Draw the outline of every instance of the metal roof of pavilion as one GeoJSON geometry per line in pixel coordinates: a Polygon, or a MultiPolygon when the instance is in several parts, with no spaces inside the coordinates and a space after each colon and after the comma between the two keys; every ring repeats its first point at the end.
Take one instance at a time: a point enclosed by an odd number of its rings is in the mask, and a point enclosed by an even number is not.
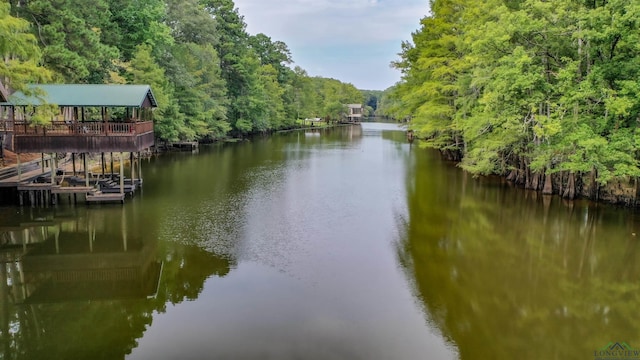
{"type": "Polygon", "coordinates": [[[39,84],[37,85],[28,85],[29,90],[34,92],[34,95],[26,95],[21,92],[16,92],[10,95],[8,100],[13,105],[19,106],[32,105],[40,105],[44,103],[55,104],[59,106],[92,107],[142,107],[146,99],[152,107],[157,107],[157,103],[155,98],[149,85],[117,85],[95,84],[39,84]]]}

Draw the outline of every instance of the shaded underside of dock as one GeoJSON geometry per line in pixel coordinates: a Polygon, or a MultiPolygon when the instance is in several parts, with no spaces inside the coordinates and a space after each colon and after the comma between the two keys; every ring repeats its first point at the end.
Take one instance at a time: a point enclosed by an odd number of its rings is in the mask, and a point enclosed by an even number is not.
{"type": "Polygon", "coordinates": [[[72,154],[73,161],[56,159],[57,154],[42,155],[40,159],[18,164],[0,170],[0,192],[3,196],[2,203],[11,201],[15,203],[46,206],[59,204],[60,198],[67,197],[70,202],[84,201],[88,204],[94,203],[115,202],[123,203],[127,194],[133,197],[135,193],[142,185],[140,161],[140,154],[131,153],[129,157],[131,178],[124,177],[124,163],[126,158],[121,152],[117,162],[120,172],[104,172],[107,168],[114,171],[114,158],[112,153],[109,168],[103,153],[100,159],[100,167],[102,171],[97,173],[88,171],[86,155],[82,156],[82,165],[83,171],[77,171],[75,154],[72,154]]]}

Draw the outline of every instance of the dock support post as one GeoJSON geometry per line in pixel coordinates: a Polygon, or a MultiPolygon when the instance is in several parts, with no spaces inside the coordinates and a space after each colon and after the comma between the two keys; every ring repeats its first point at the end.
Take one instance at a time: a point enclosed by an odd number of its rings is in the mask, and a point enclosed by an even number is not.
{"type": "Polygon", "coordinates": [[[17,160],[18,178],[18,182],[21,182],[22,180],[22,170],[20,160],[20,154],[18,153],[16,154],[17,160]]]}
{"type": "Polygon", "coordinates": [[[102,175],[104,178],[106,165],[105,162],[105,156],[103,151],[101,154],[101,161],[102,175]]]}
{"type": "Polygon", "coordinates": [[[130,161],[131,177],[131,181],[133,186],[135,186],[135,160],[134,153],[132,152],[130,152],[130,161]]]}
{"type": "Polygon", "coordinates": [[[55,160],[55,154],[53,153],[51,153],[51,166],[50,170],[51,178],[51,184],[54,185],[55,183],[55,163],[54,158],[55,160]]]}
{"type": "Polygon", "coordinates": [[[113,152],[110,152],[110,164],[111,166],[110,171],[111,177],[113,176],[114,172],[114,165],[113,152]]]}
{"type": "Polygon", "coordinates": [[[124,194],[124,168],[123,164],[124,154],[123,152],[120,152],[120,193],[123,194],[124,194]]]}
{"type": "Polygon", "coordinates": [[[138,177],[140,180],[140,187],[142,184],[142,178],[141,161],[141,152],[138,152],[138,163],[137,161],[138,169],[138,177]]]}
{"type": "Polygon", "coordinates": [[[75,153],[72,153],[72,165],[73,175],[75,178],[76,174],[76,158],[75,153]]]}
{"type": "Polygon", "coordinates": [[[41,153],[41,173],[44,174],[45,172],[45,166],[44,153],[41,153]]]}
{"type": "Polygon", "coordinates": [[[87,163],[87,153],[84,153],[82,154],[83,158],[83,163],[85,175],[85,186],[88,187],[89,187],[89,181],[87,163]]]}

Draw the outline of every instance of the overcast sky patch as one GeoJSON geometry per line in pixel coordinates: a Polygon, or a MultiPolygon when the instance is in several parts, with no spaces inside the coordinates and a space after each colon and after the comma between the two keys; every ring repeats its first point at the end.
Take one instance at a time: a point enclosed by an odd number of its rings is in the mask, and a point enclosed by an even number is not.
{"type": "Polygon", "coordinates": [[[426,15],[429,9],[428,0],[235,0],[236,7],[245,18],[248,32],[252,34],[263,33],[275,40],[284,41],[291,51],[295,64],[308,71],[311,76],[320,76],[334,78],[351,83],[361,89],[383,90],[392,85],[400,79],[400,73],[389,66],[390,62],[398,58],[402,41],[411,39],[411,32],[418,29],[420,19],[426,15]]]}

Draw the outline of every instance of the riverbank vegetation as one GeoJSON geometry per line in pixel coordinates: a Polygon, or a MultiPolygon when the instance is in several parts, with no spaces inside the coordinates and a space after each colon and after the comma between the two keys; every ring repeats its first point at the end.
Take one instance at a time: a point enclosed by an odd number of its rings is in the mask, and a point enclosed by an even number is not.
{"type": "Polygon", "coordinates": [[[6,62],[0,62],[0,78],[13,89],[22,89],[25,83],[141,83],[151,85],[160,108],[155,112],[157,138],[164,141],[209,140],[232,135],[238,136],[295,127],[298,119],[311,118],[338,119],[346,110],[346,103],[363,103],[364,95],[352,85],[333,79],[309,76],[301,67],[291,68],[293,61],[287,45],[264,34],[248,35],[243,18],[230,0],[95,0],[89,5],[83,0],[11,0],[0,2],[0,52],[6,62]]]}
{"type": "Polygon", "coordinates": [[[403,42],[401,58],[393,65],[403,73],[402,81],[391,91],[395,106],[392,111],[397,118],[411,118],[412,127],[426,146],[439,149],[452,159],[459,160],[462,168],[474,174],[500,174],[529,188],[558,193],[568,198],[584,195],[594,198],[609,197],[613,201],[635,202],[636,186],[640,171],[638,164],[640,107],[640,7],[639,3],[617,0],[606,1],[560,0],[491,0],[479,2],[467,0],[431,0],[431,15],[422,19],[420,28],[414,32],[412,42],[403,42]]]}

